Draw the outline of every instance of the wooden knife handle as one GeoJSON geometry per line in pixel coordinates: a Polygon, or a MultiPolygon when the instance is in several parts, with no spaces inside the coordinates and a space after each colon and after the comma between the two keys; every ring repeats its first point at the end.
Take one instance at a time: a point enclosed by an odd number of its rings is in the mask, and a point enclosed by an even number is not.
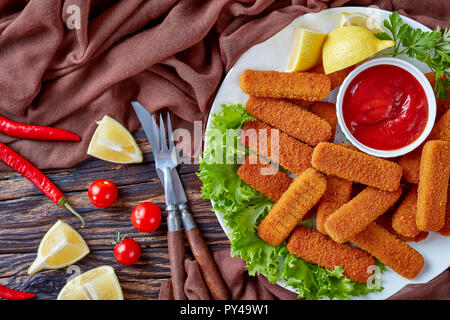
{"type": "Polygon", "coordinates": [[[199,266],[207,286],[210,292],[211,296],[214,300],[226,300],[230,298],[223,280],[212,257],[208,247],[198,227],[196,226],[184,232],[185,233],[192,252],[199,266]]]}
{"type": "Polygon", "coordinates": [[[186,274],[184,266],[185,254],[183,235],[181,230],[177,231],[168,231],[168,240],[169,258],[171,269],[173,291],[175,300],[187,300],[184,290],[185,283],[186,279],[186,274]]]}

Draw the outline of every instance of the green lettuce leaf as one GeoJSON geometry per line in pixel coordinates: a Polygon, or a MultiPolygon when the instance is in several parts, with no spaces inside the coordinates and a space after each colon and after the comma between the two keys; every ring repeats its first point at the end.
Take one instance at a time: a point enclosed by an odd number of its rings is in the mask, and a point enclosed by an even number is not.
{"type": "MultiPolygon", "coordinates": [[[[242,181],[237,174],[239,166],[237,160],[245,155],[247,150],[238,143],[239,131],[229,129],[240,129],[244,123],[254,118],[245,111],[245,107],[240,104],[222,105],[222,112],[212,115],[211,129],[206,132],[209,142],[200,161],[200,165],[198,175],[202,182],[202,198],[213,200],[215,210],[221,213],[226,224],[231,230],[229,235],[231,246],[231,255],[239,257],[246,261],[246,266],[251,277],[262,272],[272,284],[281,280],[299,292],[298,298],[315,299],[325,298],[347,299],[351,296],[365,295],[370,292],[383,290],[374,288],[370,289],[367,285],[354,282],[344,277],[342,268],[338,266],[333,270],[326,269],[300,259],[288,252],[285,243],[277,247],[268,244],[259,238],[256,231],[257,226],[273,205],[271,201],[242,181]]],[[[313,220],[303,222],[306,226],[312,227],[313,220]]]]}

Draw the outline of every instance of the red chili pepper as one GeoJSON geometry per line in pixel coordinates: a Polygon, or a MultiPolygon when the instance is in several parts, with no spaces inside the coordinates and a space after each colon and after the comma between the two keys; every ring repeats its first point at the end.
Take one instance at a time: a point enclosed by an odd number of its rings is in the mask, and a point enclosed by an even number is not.
{"type": "Polygon", "coordinates": [[[24,124],[12,121],[0,115],[0,132],[13,137],[28,139],[39,140],[47,140],[70,141],[80,141],[81,139],[79,136],[67,130],[42,126],[24,124]]]}
{"type": "Polygon", "coordinates": [[[0,142],[0,160],[29,180],[34,184],[55,203],[60,206],[64,207],[74,214],[81,220],[83,229],[85,226],[84,220],[69,204],[63,193],[54,185],[52,181],[37,168],[27,160],[6,145],[0,142]]]}
{"type": "Polygon", "coordinates": [[[27,300],[36,297],[36,294],[10,289],[1,285],[0,286],[0,297],[4,299],[11,300],[27,300]]]}

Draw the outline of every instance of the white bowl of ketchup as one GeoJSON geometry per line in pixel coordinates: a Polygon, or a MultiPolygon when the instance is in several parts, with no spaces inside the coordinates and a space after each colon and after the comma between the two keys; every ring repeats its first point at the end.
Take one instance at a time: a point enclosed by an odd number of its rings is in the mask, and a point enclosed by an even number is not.
{"type": "Polygon", "coordinates": [[[420,145],[430,133],[434,124],[436,115],[436,101],[433,89],[427,79],[421,71],[411,64],[403,60],[394,58],[377,58],[364,63],[354,69],[344,81],[339,90],[336,105],[338,122],[347,139],[355,146],[365,153],[380,157],[396,157],[410,152],[420,145]]]}

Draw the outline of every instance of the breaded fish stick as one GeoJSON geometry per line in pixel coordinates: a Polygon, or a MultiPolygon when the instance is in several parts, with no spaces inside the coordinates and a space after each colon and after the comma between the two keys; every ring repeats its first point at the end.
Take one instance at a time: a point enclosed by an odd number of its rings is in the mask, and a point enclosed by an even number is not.
{"type": "MultiPolygon", "coordinates": [[[[406,181],[410,183],[419,183],[420,162],[422,153],[422,146],[409,153],[401,157],[398,162],[403,168],[403,176],[406,181]]],[[[438,121],[434,126],[427,140],[441,140],[450,142],[450,110],[448,110],[438,121]]]]}
{"type": "Polygon", "coordinates": [[[237,173],[241,180],[242,180],[249,185],[254,189],[258,191],[268,198],[274,202],[276,202],[280,199],[282,194],[286,191],[293,180],[286,174],[278,170],[275,174],[271,175],[266,175],[262,174],[262,170],[271,167],[276,170],[277,169],[270,164],[266,164],[258,162],[257,164],[250,164],[247,158],[244,164],[241,165],[238,170],[237,173]]]}
{"type": "MultiPolygon", "coordinates": [[[[354,65],[345,69],[337,71],[333,73],[327,75],[327,77],[329,77],[331,82],[331,86],[330,91],[333,90],[341,85],[350,72],[354,69],[354,65]]],[[[298,99],[289,99],[289,101],[303,108],[309,107],[313,102],[313,101],[304,100],[298,99]]],[[[323,64],[320,64],[307,71],[313,73],[324,74],[323,64]]]]}
{"type": "Polygon", "coordinates": [[[350,238],[362,231],[371,223],[384,213],[401,197],[402,190],[400,186],[396,191],[392,192],[385,191],[371,187],[367,187],[351,200],[342,206],[328,217],[325,223],[325,229],[328,235],[339,244],[350,240],[350,238]]]}
{"type": "Polygon", "coordinates": [[[442,228],[438,231],[441,235],[446,236],[450,236],[450,185],[447,190],[447,198],[446,211],[446,215],[444,224],[443,228],[442,228]]]}
{"type": "Polygon", "coordinates": [[[324,195],[322,197],[317,206],[316,221],[316,226],[317,230],[324,234],[327,233],[325,229],[325,223],[329,216],[350,200],[351,196],[353,182],[333,176],[327,176],[327,188],[324,195]]]}
{"type": "Polygon", "coordinates": [[[434,125],[429,137],[430,140],[441,140],[445,141],[450,142],[450,110],[448,110],[438,121],[435,125],[434,125]]]}
{"type": "MultiPolygon", "coordinates": [[[[327,75],[330,78],[331,82],[331,90],[332,90],[340,86],[351,71],[355,68],[354,66],[350,66],[350,67],[331,73],[327,75]]],[[[323,64],[320,64],[307,71],[314,73],[325,74],[323,66],[323,64]]]]}
{"type": "Polygon", "coordinates": [[[402,241],[405,242],[419,242],[427,238],[429,234],[428,232],[422,231],[414,237],[407,237],[400,234],[392,227],[392,214],[384,214],[379,217],[375,221],[378,225],[382,227],[402,241]]]}
{"type": "Polygon", "coordinates": [[[417,200],[417,185],[413,185],[413,186],[402,202],[394,213],[392,219],[392,226],[395,231],[404,236],[409,237],[415,237],[422,231],[417,228],[416,222],[417,200]]]}
{"type": "Polygon", "coordinates": [[[324,99],[330,94],[331,82],[329,78],[323,74],[300,72],[295,72],[291,73],[287,72],[268,71],[246,70],[240,75],[240,85],[242,90],[251,96],[264,97],[298,99],[317,101],[324,99]]]}
{"type": "Polygon", "coordinates": [[[402,175],[402,167],[397,164],[390,161],[386,160],[344,147],[331,143],[323,142],[314,148],[312,159],[312,163],[313,167],[329,175],[334,175],[344,179],[360,183],[387,191],[394,191],[398,189],[402,175]]]}
{"type": "MultiPolygon", "coordinates": [[[[262,174],[261,170],[269,168],[270,164],[259,163],[257,164],[251,164],[247,161],[243,164],[242,164],[238,170],[238,175],[243,181],[251,186],[251,187],[270,199],[274,202],[276,202],[280,199],[282,194],[286,191],[293,180],[286,174],[278,170],[275,175],[266,175],[262,174]]],[[[316,212],[315,207],[312,207],[305,215],[302,220],[310,219],[316,212]]],[[[277,170],[274,166],[271,168],[277,170]]]]}
{"type": "Polygon", "coordinates": [[[446,211],[447,194],[450,172],[450,142],[438,140],[431,140],[426,143],[423,149],[420,168],[420,178],[418,188],[416,223],[418,228],[423,231],[438,231],[444,226],[446,211]]]}
{"type": "Polygon", "coordinates": [[[306,170],[292,182],[288,189],[275,204],[265,218],[261,222],[258,227],[257,232],[261,239],[272,245],[277,246],[283,242],[287,238],[290,233],[308,212],[319,200],[325,191],[327,182],[325,176],[312,168],[306,170]]]}
{"type": "Polygon", "coordinates": [[[402,276],[408,279],[412,279],[416,277],[424,265],[424,260],[421,254],[405,243],[395,237],[385,229],[373,222],[365,229],[360,233],[352,237],[351,242],[355,244],[372,255],[381,262],[389,267],[402,276]]]}
{"type": "Polygon", "coordinates": [[[307,145],[302,143],[278,130],[278,144],[276,144],[277,150],[271,150],[272,140],[272,134],[271,130],[275,129],[259,121],[250,121],[245,123],[241,131],[240,142],[252,151],[272,160],[274,162],[278,163],[286,169],[298,175],[311,166],[311,160],[313,149],[307,145]],[[262,134],[267,133],[267,139],[258,139],[260,133],[262,134]],[[279,156],[275,156],[277,152],[279,156]]]}
{"type": "Polygon", "coordinates": [[[417,184],[419,181],[420,163],[422,151],[422,147],[418,147],[418,148],[407,154],[401,156],[398,162],[399,165],[402,166],[403,173],[402,174],[404,179],[409,183],[417,184]]]}
{"type": "Polygon", "coordinates": [[[332,270],[337,266],[342,266],[344,276],[356,282],[363,283],[367,281],[371,274],[367,272],[369,266],[375,265],[375,259],[363,250],[346,244],[339,244],[335,242],[327,236],[303,226],[297,226],[291,234],[288,241],[287,246],[288,251],[300,258],[328,269],[332,270]]]}
{"type": "Polygon", "coordinates": [[[279,129],[290,136],[308,144],[314,146],[323,141],[328,141],[331,136],[331,128],[330,124],[318,116],[291,103],[281,99],[255,97],[251,96],[246,103],[246,111],[262,121],[274,127],[279,129]]]}
{"type": "Polygon", "coordinates": [[[336,128],[338,121],[336,113],[336,108],[335,104],[327,102],[323,102],[319,101],[321,102],[316,102],[312,104],[309,110],[311,112],[317,115],[329,123],[331,127],[332,133],[331,138],[328,140],[333,143],[336,131],[336,128]]]}

